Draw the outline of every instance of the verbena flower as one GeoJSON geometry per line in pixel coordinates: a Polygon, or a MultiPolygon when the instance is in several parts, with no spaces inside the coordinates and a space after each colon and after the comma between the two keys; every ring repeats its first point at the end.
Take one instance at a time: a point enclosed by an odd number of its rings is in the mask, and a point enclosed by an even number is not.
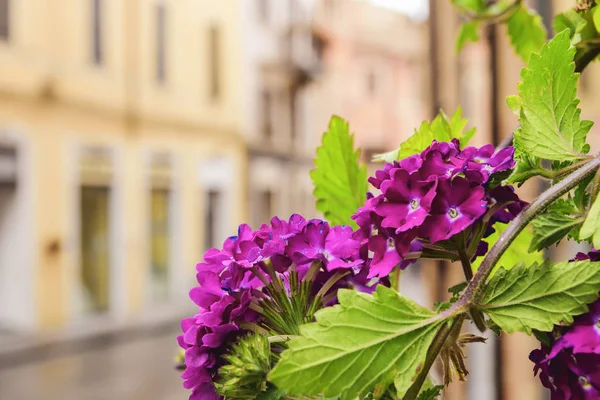
{"type": "MultiPolygon", "coordinates": [[[[541,349],[535,350],[530,354],[530,360],[535,363],[534,374],[539,374],[542,384],[551,390],[551,400],[579,399],[588,400],[600,398],[600,299],[590,305],[588,313],[575,317],[573,324],[568,327],[556,327],[555,333],[549,342],[549,346],[542,344],[541,349]]],[[[583,260],[600,261],[600,251],[593,251],[587,254],[578,252],[574,260],[583,260]]]]}
{"type": "Polygon", "coordinates": [[[237,236],[227,237],[221,249],[209,249],[204,256],[204,261],[197,265],[197,280],[199,285],[190,291],[190,297],[199,308],[197,314],[182,321],[182,334],[177,339],[184,352],[184,387],[192,391],[190,400],[218,400],[223,393],[244,392],[241,387],[235,392],[232,382],[246,379],[241,370],[229,366],[220,374],[220,369],[235,359],[234,355],[225,356],[225,351],[249,331],[281,335],[298,333],[299,326],[312,320],[314,313],[318,308],[335,303],[337,290],[344,287],[368,292],[374,289],[360,254],[362,243],[350,227],[332,226],[321,220],[306,220],[298,215],[292,215],[287,221],[275,218],[255,231],[245,224],[240,225],[237,236]],[[218,391],[214,383],[220,380],[221,384],[218,391]]]}
{"type": "Polygon", "coordinates": [[[422,152],[402,160],[387,164],[368,181],[382,193],[376,196],[369,194],[366,201],[353,217],[359,227],[353,236],[369,249],[360,253],[369,269],[369,276],[385,277],[397,266],[403,268],[420,257],[406,258],[408,253],[428,251],[434,243],[437,250],[453,252],[457,245],[450,240],[457,234],[466,232],[461,241],[473,242],[469,256],[473,258],[486,252],[485,242],[479,241],[493,232],[493,224],[497,222],[507,223],[517,215],[526,204],[519,199],[512,187],[490,183],[490,178],[495,174],[507,171],[514,167],[514,148],[508,147],[495,153],[493,146],[471,147],[461,150],[457,139],[450,142],[434,142],[422,152]],[[483,229],[473,229],[482,225],[483,229]]]}

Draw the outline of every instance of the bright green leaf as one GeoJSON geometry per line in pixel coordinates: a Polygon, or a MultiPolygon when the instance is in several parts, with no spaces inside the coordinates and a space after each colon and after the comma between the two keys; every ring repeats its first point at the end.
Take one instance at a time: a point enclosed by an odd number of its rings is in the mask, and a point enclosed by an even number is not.
{"type": "Polygon", "coordinates": [[[380,161],[391,162],[402,159],[421,152],[431,145],[432,141],[447,142],[455,138],[459,139],[461,146],[465,146],[475,133],[475,128],[464,130],[467,124],[467,120],[462,117],[462,109],[459,107],[449,120],[446,114],[441,110],[432,122],[424,121],[419,128],[414,134],[401,144],[400,148],[393,151],[375,156],[374,161],[380,161]]]}
{"type": "Polygon", "coordinates": [[[506,22],[511,43],[520,57],[527,63],[531,54],[539,51],[546,41],[546,30],[541,18],[535,11],[531,10],[521,5],[511,16],[506,22]]]}
{"type": "MultiPolygon", "coordinates": [[[[292,395],[314,396],[320,393],[326,397],[341,396],[341,400],[351,400],[364,395],[378,385],[390,383],[396,375],[414,376],[424,361],[429,346],[443,320],[437,318],[435,313],[402,296],[392,289],[379,285],[373,295],[342,289],[338,292],[339,305],[322,309],[315,314],[317,322],[303,326],[301,332],[302,336],[289,342],[289,349],[283,352],[280,360],[270,374],[269,379],[277,386],[292,395]]],[[[401,392],[407,388],[396,388],[401,392]]]]}
{"type": "Polygon", "coordinates": [[[582,224],[584,219],[579,213],[575,205],[572,200],[568,200],[560,199],[549,207],[546,213],[539,216],[532,221],[534,236],[529,247],[529,251],[537,251],[548,247],[558,242],[568,235],[572,230],[582,224]]]}
{"type": "Polygon", "coordinates": [[[511,95],[506,98],[506,101],[509,108],[515,115],[520,116],[521,110],[521,106],[522,106],[520,97],[515,95],[511,95]]]}
{"type": "Polygon", "coordinates": [[[593,15],[593,20],[596,31],[600,32],[600,7],[594,7],[592,11],[593,15]]]}
{"type": "MultiPolygon", "coordinates": [[[[541,253],[531,253],[528,249],[530,243],[533,239],[533,233],[531,227],[526,227],[517,237],[511,245],[500,258],[495,268],[494,273],[500,268],[509,269],[520,262],[525,262],[529,264],[542,261],[543,259],[541,253]]],[[[495,244],[508,225],[501,223],[496,223],[494,226],[495,232],[491,235],[483,240],[487,242],[490,248],[495,244]]],[[[472,264],[473,270],[476,271],[479,267],[484,257],[478,257],[472,264]]]]}
{"type": "Polygon", "coordinates": [[[311,171],[311,177],[315,187],[314,194],[317,200],[317,209],[322,212],[327,220],[333,225],[350,225],[356,227],[351,217],[366,199],[367,185],[367,171],[365,166],[359,164],[360,150],[354,150],[354,137],[349,131],[348,123],[339,117],[333,116],[330,122],[328,131],[323,134],[322,146],[317,149],[317,156],[315,160],[316,169],[311,171]]]}
{"type": "Polygon", "coordinates": [[[573,323],[573,316],[580,315],[588,310],[587,305],[597,299],[600,288],[600,262],[581,261],[577,262],[562,262],[554,264],[547,262],[539,266],[535,264],[529,267],[521,264],[508,271],[501,268],[490,281],[485,290],[485,295],[480,309],[489,315],[492,320],[505,332],[510,333],[517,331],[531,334],[533,329],[544,331],[551,331],[554,325],[573,323]]]}
{"type": "Polygon", "coordinates": [[[486,7],[486,0],[452,0],[452,4],[461,9],[467,11],[480,12],[485,11],[486,7]]]}
{"type": "Polygon", "coordinates": [[[442,389],[443,391],[444,386],[442,385],[438,385],[421,392],[417,398],[417,400],[436,400],[441,394],[442,389]]]}
{"type": "Polygon", "coordinates": [[[553,23],[553,29],[555,33],[559,33],[566,29],[569,29],[570,35],[572,38],[577,34],[581,32],[585,27],[587,23],[585,19],[581,16],[575,10],[571,9],[564,13],[558,14],[555,17],[553,23]]]}
{"type": "Polygon", "coordinates": [[[533,53],[530,59],[529,66],[521,71],[522,80],[517,87],[521,100],[520,128],[515,132],[515,139],[526,153],[532,156],[553,160],[564,161],[578,160],[584,156],[580,153],[586,149],[586,136],[592,125],[591,121],[580,120],[579,101],[576,96],[578,74],[574,73],[573,57],[576,49],[570,45],[569,32],[564,30],[542,48],[540,55],[533,53]]]}
{"type": "Polygon", "coordinates": [[[595,200],[590,209],[580,230],[579,237],[582,240],[590,238],[593,244],[596,249],[600,249],[600,195],[595,200]]]}
{"type": "Polygon", "coordinates": [[[269,385],[269,386],[266,391],[264,391],[258,394],[254,399],[255,400],[278,400],[282,399],[286,397],[286,392],[279,389],[273,386],[269,385]]]}
{"type": "Polygon", "coordinates": [[[460,30],[457,39],[456,48],[456,52],[459,53],[466,44],[468,42],[477,42],[479,39],[479,34],[478,32],[480,27],[478,22],[473,20],[465,23],[461,24],[460,30]]]}

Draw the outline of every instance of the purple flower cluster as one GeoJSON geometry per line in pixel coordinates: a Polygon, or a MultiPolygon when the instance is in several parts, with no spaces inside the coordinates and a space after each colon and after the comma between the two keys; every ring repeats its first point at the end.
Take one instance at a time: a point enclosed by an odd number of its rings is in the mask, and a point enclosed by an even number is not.
{"type": "Polygon", "coordinates": [[[404,262],[405,267],[410,261],[404,259],[408,253],[420,251],[424,243],[432,244],[448,240],[458,233],[464,231],[482,217],[491,206],[502,203],[490,221],[490,226],[497,221],[509,222],[525,205],[518,198],[511,187],[488,188],[491,175],[513,168],[515,163],[513,158],[514,148],[508,147],[495,153],[492,144],[479,148],[469,147],[461,151],[458,140],[451,142],[434,142],[423,152],[386,166],[369,179],[370,183],[382,193],[377,196],[370,195],[366,202],[353,217],[360,227],[355,237],[367,245],[372,254],[369,277],[378,276],[387,276],[396,265],[404,262]]]}
{"type": "MultiPolygon", "coordinates": [[[[589,306],[589,312],[575,318],[573,324],[566,328],[557,327],[557,338],[553,339],[550,346],[542,345],[540,349],[534,350],[530,355],[530,360],[535,363],[534,372],[539,375],[543,385],[551,390],[551,400],[565,400],[570,399],[595,400],[600,398],[600,299],[589,306]]],[[[575,260],[583,260],[600,261],[600,251],[593,251],[587,254],[581,253],[576,254],[575,260]]]]}
{"type": "Polygon", "coordinates": [[[276,277],[280,277],[289,293],[289,275],[292,268],[303,280],[318,261],[319,267],[318,272],[311,275],[315,292],[322,288],[337,271],[348,271],[347,275],[336,281],[334,286],[329,289],[329,301],[336,296],[330,293],[340,287],[351,287],[368,290],[364,263],[359,254],[360,242],[353,238],[354,233],[350,227],[338,226],[331,227],[328,223],[320,220],[306,220],[298,215],[292,215],[288,221],[273,218],[270,225],[264,224],[255,232],[246,224],[239,226],[238,235],[225,240],[222,249],[209,249],[204,256],[204,262],[197,265],[197,278],[199,285],[191,290],[190,297],[200,308],[194,317],[184,319],[181,324],[183,332],[178,338],[179,344],[185,351],[184,387],[192,390],[191,400],[219,400],[213,383],[223,362],[222,357],[226,348],[244,332],[244,324],[260,323],[262,316],[251,307],[270,294],[263,289],[276,277]]]}

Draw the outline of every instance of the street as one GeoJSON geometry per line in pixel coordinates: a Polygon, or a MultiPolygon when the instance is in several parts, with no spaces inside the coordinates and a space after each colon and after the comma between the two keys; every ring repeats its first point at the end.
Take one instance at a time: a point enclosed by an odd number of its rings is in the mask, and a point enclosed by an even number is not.
{"type": "Polygon", "coordinates": [[[128,341],[105,347],[41,362],[25,364],[10,368],[0,369],[0,400],[167,400],[188,399],[187,391],[182,388],[179,373],[173,367],[173,360],[177,350],[176,336],[175,332],[154,337],[145,337],[136,341],[128,341]]]}

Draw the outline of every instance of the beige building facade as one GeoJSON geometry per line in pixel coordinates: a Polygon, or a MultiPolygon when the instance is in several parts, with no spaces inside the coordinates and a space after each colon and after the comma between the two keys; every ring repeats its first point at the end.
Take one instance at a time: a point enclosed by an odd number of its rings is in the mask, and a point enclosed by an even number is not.
{"type": "Polygon", "coordinates": [[[246,215],[246,155],[242,128],[239,60],[234,56],[241,53],[238,1],[64,0],[50,2],[38,0],[1,0],[0,11],[0,331],[17,332],[73,326],[93,320],[120,321],[182,308],[194,276],[194,267],[207,247],[219,244],[246,215]]]}

